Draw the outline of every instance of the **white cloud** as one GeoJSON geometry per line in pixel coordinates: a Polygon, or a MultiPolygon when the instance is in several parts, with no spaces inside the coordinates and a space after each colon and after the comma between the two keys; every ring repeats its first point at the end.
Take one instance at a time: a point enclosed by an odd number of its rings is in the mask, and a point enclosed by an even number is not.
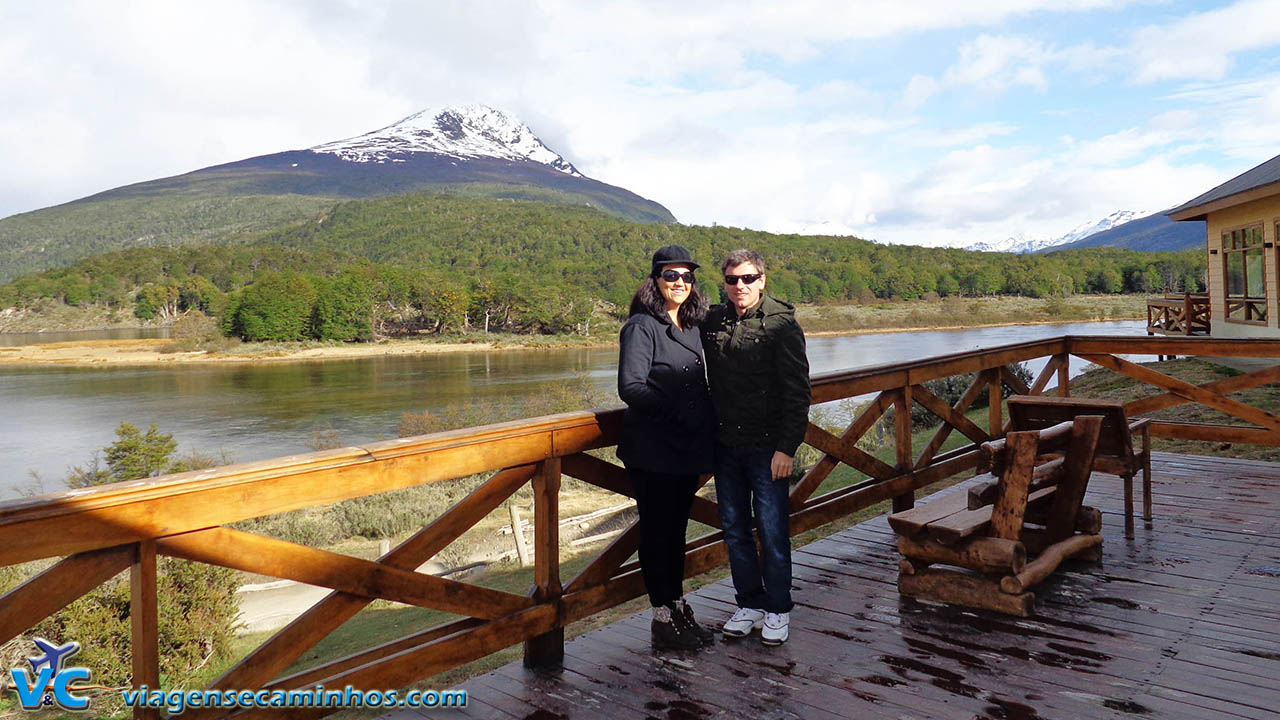
{"type": "Polygon", "coordinates": [[[1136,81],[1151,82],[1162,80],[1212,80],[1224,77],[1231,67],[1237,53],[1280,45],[1280,0],[1244,0],[1226,7],[1191,15],[1168,24],[1147,26],[1136,34],[1132,49],[1136,81]]]}
{"type": "Polygon", "coordinates": [[[920,74],[913,75],[903,90],[900,105],[906,111],[914,111],[946,89],[961,91],[975,90],[985,96],[996,96],[1019,87],[1026,87],[1044,95],[1050,88],[1049,73],[1058,69],[1080,76],[1092,75],[1099,80],[1120,64],[1125,52],[1118,48],[1098,47],[1091,43],[1075,44],[1060,48],[1028,37],[1016,35],[993,35],[984,33],[960,44],[954,62],[937,77],[920,74]]]}
{"type": "Polygon", "coordinates": [[[1019,37],[984,35],[961,45],[958,60],[944,73],[943,82],[955,86],[970,86],[984,92],[998,93],[1016,86],[1028,86],[1040,91],[1046,90],[1048,83],[1044,76],[1043,66],[1050,56],[1042,43],[1019,37]]]}
{"type": "MultiPolygon", "coordinates": [[[[1196,193],[1209,168],[1151,164],[1149,152],[1167,156],[1206,144],[1244,155],[1275,139],[1264,119],[1276,117],[1280,84],[1234,89],[1232,115],[1213,128],[1206,98],[1170,96],[1155,119],[1128,127],[1072,130],[1081,140],[1036,145],[1024,135],[1036,119],[1013,115],[958,119],[924,112],[950,88],[978,89],[983,96],[1023,87],[1053,97],[1056,71],[1105,74],[1115,69],[1120,51],[1045,35],[1045,41],[1019,33],[1016,20],[1121,6],[1109,0],[992,0],[983,3],[913,0],[682,3],[537,1],[444,3],[275,0],[174,3],[151,0],[122,4],[49,0],[43,4],[0,3],[0,216],[131,182],[360,134],[426,107],[480,101],[511,110],[587,174],[661,201],[684,222],[728,224],[782,230],[824,222],[892,241],[958,238],[989,240],[1020,231],[1019,224],[1068,226],[1124,207],[1155,206],[1143,190],[1178,201],[1196,193]],[[957,27],[972,39],[957,48],[951,68],[911,67],[887,90],[864,56],[828,64],[829,57],[957,27]]],[[[1187,93],[1228,92],[1207,86],[1187,93]]]]}
{"type": "Polygon", "coordinates": [[[908,111],[917,109],[939,91],[939,82],[931,76],[917,74],[912,76],[903,92],[902,104],[908,111]]]}

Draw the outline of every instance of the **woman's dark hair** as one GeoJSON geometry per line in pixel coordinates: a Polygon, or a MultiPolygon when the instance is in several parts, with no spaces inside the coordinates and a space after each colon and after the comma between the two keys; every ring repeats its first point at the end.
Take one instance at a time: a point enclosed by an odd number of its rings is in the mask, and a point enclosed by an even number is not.
{"type": "MultiPolygon", "coordinates": [[[[666,300],[661,294],[656,277],[650,276],[645,279],[636,291],[631,302],[628,315],[648,314],[664,322],[670,322],[666,300]]],[[[676,312],[681,327],[693,327],[700,326],[707,315],[708,303],[696,282],[691,285],[689,295],[676,312]]]]}

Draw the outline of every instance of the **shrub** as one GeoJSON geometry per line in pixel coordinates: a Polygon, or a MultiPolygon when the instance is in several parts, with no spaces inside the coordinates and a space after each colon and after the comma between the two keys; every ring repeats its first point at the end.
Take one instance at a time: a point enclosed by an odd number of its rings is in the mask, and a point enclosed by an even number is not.
{"type": "MultiPolygon", "coordinates": [[[[237,574],[230,569],[162,557],[157,564],[158,625],[160,672],[170,686],[183,686],[183,679],[215,657],[226,656],[234,636],[238,602],[235,593],[238,585],[237,574]]],[[[122,573],[30,629],[26,637],[40,637],[58,644],[75,640],[84,648],[75,658],[76,664],[91,668],[94,683],[116,687],[129,685],[132,679],[130,585],[127,573],[122,573]]]]}
{"type": "MultiPolygon", "coordinates": [[[[157,564],[158,627],[160,671],[166,685],[182,687],[185,679],[213,658],[224,656],[230,649],[236,627],[238,574],[231,569],[161,557],[157,564]]],[[[131,628],[130,585],[128,573],[122,573],[30,628],[24,637],[40,637],[59,644],[74,640],[84,648],[74,661],[92,670],[95,683],[114,687],[127,686],[131,681],[131,628]]],[[[151,476],[160,472],[184,470],[217,464],[220,459],[194,452],[170,462],[178,443],[151,424],[146,434],[124,421],[116,430],[117,440],[95,456],[86,467],[75,467],[66,482],[72,488],[151,476]]],[[[12,588],[40,569],[32,565],[0,568],[0,594],[12,588]]],[[[94,710],[103,715],[123,711],[118,695],[108,693],[95,700],[94,710]]],[[[24,652],[34,656],[35,646],[24,640],[24,652]]]]}
{"type": "Polygon", "coordinates": [[[191,310],[180,316],[172,326],[171,341],[160,348],[161,353],[204,351],[214,352],[227,349],[231,343],[239,343],[238,339],[223,337],[218,321],[198,310],[191,310]]]}

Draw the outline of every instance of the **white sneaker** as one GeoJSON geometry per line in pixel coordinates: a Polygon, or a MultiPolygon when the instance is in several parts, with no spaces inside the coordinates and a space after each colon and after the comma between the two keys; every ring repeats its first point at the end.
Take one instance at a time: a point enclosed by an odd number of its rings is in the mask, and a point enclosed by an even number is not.
{"type": "Polygon", "coordinates": [[[765,619],[765,613],[761,610],[749,608],[739,608],[729,620],[723,625],[722,632],[726,637],[744,637],[748,635],[755,629],[760,627],[765,619]]]}
{"type": "Polygon", "coordinates": [[[764,645],[776,646],[786,642],[789,636],[789,613],[767,613],[764,619],[761,640],[764,645]]]}

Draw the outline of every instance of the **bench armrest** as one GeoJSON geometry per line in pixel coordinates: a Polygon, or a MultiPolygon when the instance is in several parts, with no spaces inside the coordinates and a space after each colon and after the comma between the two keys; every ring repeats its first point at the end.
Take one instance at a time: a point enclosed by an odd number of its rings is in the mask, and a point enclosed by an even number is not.
{"type": "Polygon", "coordinates": [[[1129,429],[1131,433],[1141,433],[1145,434],[1148,432],[1148,428],[1151,422],[1151,418],[1142,418],[1129,423],[1129,429]]]}

